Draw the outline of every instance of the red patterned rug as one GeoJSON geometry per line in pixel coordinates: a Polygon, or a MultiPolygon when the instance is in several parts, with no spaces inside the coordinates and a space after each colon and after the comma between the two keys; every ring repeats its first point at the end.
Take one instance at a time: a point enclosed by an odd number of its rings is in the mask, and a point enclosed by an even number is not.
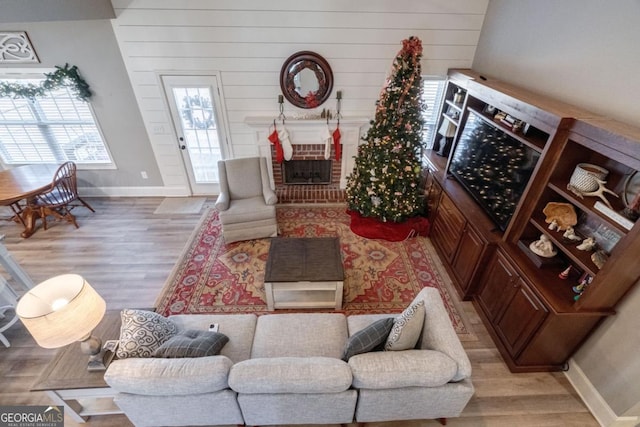
{"type": "MultiPolygon", "coordinates": [[[[451,279],[437,266],[438,260],[429,238],[415,237],[399,242],[368,239],[358,236],[350,230],[350,218],[343,206],[328,206],[290,205],[277,207],[277,218],[281,237],[339,237],[345,270],[343,312],[349,314],[401,312],[423,287],[435,287],[439,289],[456,331],[464,335],[467,330],[444,283],[451,279]]],[[[267,313],[264,288],[264,275],[270,240],[264,239],[225,244],[220,233],[221,227],[216,210],[212,209],[204,214],[202,220],[189,241],[181,258],[176,265],[156,303],[156,311],[165,315],[188,313],[267,313]]],[[[293,310],[277,310],[283,312],[293,310]]]]}

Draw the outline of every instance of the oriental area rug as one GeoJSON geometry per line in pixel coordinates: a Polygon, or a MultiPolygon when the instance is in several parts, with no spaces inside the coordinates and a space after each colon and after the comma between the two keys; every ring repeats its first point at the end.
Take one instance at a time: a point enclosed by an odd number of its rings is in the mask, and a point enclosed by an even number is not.
{"type": "MultiPolygon", "coordinates": [[[[351,314],[400,313],[423,287],[438,287],[456,332],[466,334],[467,329],[444,282],[451,281],[440,264],[431,242],[425,237],[414,237],[397,242],[360,237],[350,230],[350,218],[344,205],[285,205],[277,207],[277,219],[281,237],[339,237],[345,274],[342,313],[351,314]]],[[[225,244],[221,234],[221,226],[216,209],[208,209],[193,233],[156,302],[156,311],[164,315],[218,313],[254,313],[258,315],[268,313],[264,287],[264,275],[271,239],[261,239],[225,244]]],[[[309,310],[277,310],[277,313],[309,310]]]]}

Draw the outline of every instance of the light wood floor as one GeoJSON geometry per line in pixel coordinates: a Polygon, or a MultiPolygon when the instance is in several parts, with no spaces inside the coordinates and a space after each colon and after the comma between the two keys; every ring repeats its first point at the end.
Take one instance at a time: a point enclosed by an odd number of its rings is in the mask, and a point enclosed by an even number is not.
{"type": "MultiPolygon", "coordinates": [[[[94,214],[81,207],[74,210],[81,228],[62,222],[52,223],[48,230],[38,230],[30,239],[21,239],[19,226],[11,222],[0,221],[0,235],[5,234],[5,246],[36,283],[58,274],[75,273],[83,275],[107,301],[108,310],[130,307],[151,307],[192,231],[200,218],[200,214],[153,214],[163,198],[100,198],[86,200],[97,210],[94,214]]],[[[477,391],[460,418],[448,419],[448,426],[494,426],[498,427],[547,426],[599,426],[562,373],[540,373],[510,374],[470,302],[460,302],[459,306],[466,315],[473,334],[463,337],[463,343],[473,364],[472,380],[477,391]]],[[[30,392],[30,387],[56,351],[39,348],[19,322],[5,332],[12,345],[8,350],[0,344],[0,405],[47,405],[51,403],[45,394],[30,392]]],[[[91,418],[86,426],[131,426],[125,416],[101,416],[91,418]]],[[[440,425],[435,420],[410,422],[372,423],[370,427],[419,427],[440,425]]],[[[65,426],[81,426],[66,416],[65,426]]],[[[6,217],[10,211],[0,208],[0,217],[6,217]]]]}

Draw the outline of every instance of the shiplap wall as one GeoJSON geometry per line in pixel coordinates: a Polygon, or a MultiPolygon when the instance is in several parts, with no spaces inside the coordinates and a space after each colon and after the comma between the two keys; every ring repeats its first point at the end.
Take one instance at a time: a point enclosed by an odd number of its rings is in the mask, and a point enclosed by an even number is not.
{"type": "MultiPolygon", "coordinates": [[[[276,117],[278,113],[279,73],[284,60],[297,51],[311,50],[326,58],[334,72],[334,88],[330,100],[319,108],[335,109],[335,90],[343,92],[342,116],[372,117],[380,90],[403,39],[413,35],[422,39],[424,51],[422,64],[423,74],[445,75],[448,68],[471,66],[489,0],[313,0],[112,0],[116,14],[113,26],[166,187],[186,187],[186,179],[158,75],[165,72],[173,74],[218,74],[222,83],[223,100],[230,141],[230,157],[257,155],[256,132],[244,123],[245,116],[276,117]]],[[[296,108],[285,102],[285,112],[289,117],[310,112],[296,108]]]]}

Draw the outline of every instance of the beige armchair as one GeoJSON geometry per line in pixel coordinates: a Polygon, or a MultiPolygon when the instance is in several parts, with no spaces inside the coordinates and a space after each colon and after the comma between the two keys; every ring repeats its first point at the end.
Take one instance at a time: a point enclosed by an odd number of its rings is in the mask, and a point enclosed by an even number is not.
{"type": "Polygon", "coordinates": [[[270,182],[265,158],[254,157],[224,160],[218,162],[220,193],[215,205],[218,211],[222,227],[223,236],[226,243],[238,241],[277,236],[277,226],[275,205],[277,201],[277,196],[270,186],[270,182]]]}

